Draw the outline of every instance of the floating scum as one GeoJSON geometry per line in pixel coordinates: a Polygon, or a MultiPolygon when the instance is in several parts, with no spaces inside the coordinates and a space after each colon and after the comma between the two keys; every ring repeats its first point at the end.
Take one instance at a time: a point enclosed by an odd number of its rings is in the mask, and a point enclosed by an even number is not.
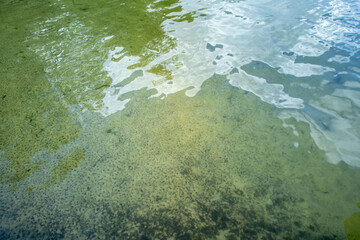
{"type": "MultiPolygon", "coordinates": [[[[119,101],[127,101],[124,109],[105,116],[100,114],[106,90],[113,88],[120,91],[125,86],[132,86],[150,73],[161,77],[161,84],[178,81],[166,66],[166,61],[158,61],[149,67],[151,62],[176,48],[177,41],[163,30],[164,21],[191,22],[202,14],[185,11],[178,1],[107,1],[87,2],[74,0],[54,3],[49,5],[32,2],[25,4],[14,1],[1,2],[1,31],[8,35],[0,34],[1,112],[1,132],[0,239],[30,238],[49,239],[275,239],[346,239],[356,239],[358,219],[356,203],[359,199],[359,170],[342,163],[335,165],[327,163],[325,152],[319,149],[311,136],[309,123],[290,118],[279,118],[283,110],[261,101],[258,96],[230,85],[227,76],[216,74],[204,80],[195,96],[189,98],[186,94],[192,87],[165,96],[157,89],[149,87],[135,88],[119,96],[119,101]],[[124,71],[134,72],[118,83],[107,75],[101,68],[115,46],[121,46],[122,50],[114,62],[137,57],[124,71]],[[117,32],[112,38],[105,38],[117,32]],[[153,12],[148,11],[149,4],[153,12]]],[[[251,74],[252,63],[244,66],[243,70],[251,74]]]]}

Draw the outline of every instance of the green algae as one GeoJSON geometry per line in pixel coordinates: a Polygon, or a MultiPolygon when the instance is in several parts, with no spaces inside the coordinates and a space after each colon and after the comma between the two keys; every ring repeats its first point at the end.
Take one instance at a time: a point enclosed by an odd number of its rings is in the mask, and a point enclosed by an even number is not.
{"type": "MultiPolygon", "coordinates": [[[[172,78],[172,72],[165,67],[165,66],[161,64],[158,64],[154,66],[149,70],[148,71],[148,72],[153,73],[157,75],[161,76],[165,78],[165,80],[171,80],[172,78]]],[[[156,85],[155,83],[154,85],[156,85]]]]}
{"type": "MultiPolygon", "coordinates": [[[[76,164],[76,174],[66,174],[66,181],[60,181],[55,185],[50,185],[39,193],[35,187],[30,196],[17,193],[28,205],[16,220],[19,224],[7,232],[7,238],[13,239],[20,231],[26,237],[50,238],[58,235],[57,229],[61,229],[64,238],[112,239],[216,239],[217,235],[229,239],[245,238],[274,239],[344,239],[343,221],[352,211],[348,203],[356,198],[353,189],[358,189],[360,180],[357,171],[345,167],[328,164],[322,151],[318,149],[311,137],[308,124],[291,119],[285,119],[286,124],[295,126],[298,136],[291,127],[283,127],[283,121],[277,117],[279,110],[258,100],[256,96],[228,85],[224,77],[215,76],[206,81],[197,95],[191,98],[186,97],[183,91],[163,98],[148,98],[156,91],[144,89],[125,94],[121,98],[131,98],[125,109],[105,118],[95,113],[84,113],[82,117],[87,124],[80,137],[62,149],[64,153],[73,151],[75,145],[81,155],[86,148],[86,164],[76,164]],[[298,147],[293,146],[294,141],[299,143],[298,147]],[[37,219],[35,225],[30,219],[37,219]]],[[[35,174],[31,183],[41,182],[44,186],[49,181],[35,174]]],[[[11,222],[11,205],[3,201],[6,207],[5,216],[11,222]]],[[[58,167],[67,165],[65,160],[59,160],[58,167]]]]}
{"type": "MultiPolygon", "coordinates": [[[[106,59],[110,46],[122,46],[127,56],[140,56],[140,62],[132,66],[133,68],[146,65],[159,55],[172,49],[175,45],[174,39],[168,37],[162,27],[162,23],[170,13],[183,11],[178,1],[100,1],[64,1],[64,7],[61,3],[41,4],[34,1],[26,3],[6,1],[1,3],[1,29],[5,34],[1,35],[1,53],[0,70],[1,76],[0,101],[1,126],[0,149],[4,151],[1,157],[6,163],[1,175],[1,182],[14,184],[25,180],[36,172],[45,162],[31,162],[31,157],[40,150],[47,149],[51,152],[57,151],[60,147],[78,137],[81,131],[80,125],[76,119],[76,114],[85,109],[92,111],[101,109],[104,90],[110,86],[112,81],[101,68],[106,59]],[[114,38],[104,42],[102,38],[115,34],[114,38]],[[149,6],[156,11],[148,12],[149,6]]],[[[149,71],[171,79],[171,73],[160,64],[154,67],[149,71]]]]}
{"type": "MultiPolygon", "coordinates": [[[[179,1],[129,1],[119,0],[117,1],[78,1],[74,2],[64,1],[64,6],[59,3],[53,3],[59,9],[48,16],[46,20],[38,24],[34,39],[28,39],[28,43],[33,51],[41,55],[47,63],[46,70],[46,75],[50,79],[52,86],[57,92],[64,104],[71,106],[77,105],[81,110],[85,109],[90,111],[99,110],[103,105],[104,90],[110,86],[112,81],[102,69],[104,63],[108,56],[108,52],[115,46],[122,47],[122,56],[114,61],[120,61],[124,56],[139,57],[138,61],[127,68],[134,69],[146,66],[159,56],[176,47],[176,42],[174,38],[168,36],[167,32],[163,29],[163,22],[170,19],[174,21],[184,18],[189,20],[196,12],[172,15],[183,11],[179,1]]],[[[165,74],[167,78],[171,75],[166,68],[156,72],[156,66],[149,70],[161,76],[165,74]]]]}
{"type": "Polygon", "coordinates": [[[194,21],[194,14],[195,16],[196,12],[190,12],[188,13],[187,13],[181,16],[177,19],[174,19],[175,22],[183,22],[187,21],[189,23],[194,21]]]}
{"type": "Polygon", "coordinates": [[[136,78],[144,76],[143,75],[143,71],[141,70],[137,70],[135,71],[127,78],[126,78],[119,83],[112,86],[116,88],[118,87],[122,87],[130,83],[136,79],[136,78]]]}
{"type": "Polygon", "coordinates": [[[124,48],[125,56],[140,56],[139,62],[128,68],[132,69],[145,66],[161,54],[168,52],[176,46],[175,39],[169,37],[163,28],[162,24],[165,20],[170,19],[180,21],[190,20],[195,13],[187,13],[175,15],[171,14],[183,12],[183,10],[179,0],[167,1],[142,0],[132,1],[121,0],[115,1],[85,1],[81,0],[72,5],[69,1],[65,1],[70,10],[74,13],[88,26],[93,26],[91,31],[93,35],[102,37],[113,36],[110,40],[106,41],[106,46],[120,46],[124,48]]]}
{"type": "MultiPolygon", "coordinates": [[[[304,239],[343,237],[342,227],[339,215],[343,216],[343,206],[337,201],[333,201],[342,187],[334,183],[342,178],[344,173],[338,170],[336,166],[326,163],[324,153],[318,149],[310,135],[308,124],[289,119],[286,123],[295,125],[299,136],[294,135],[292,128],[283,128],[283,122],[277,118],[278,110],[257,101],[255,96],[227,85],[222,77],[217,76],[205,82],[200,92],[194,98],[186,98],[182,92],[169,96],[163,100],[156,98],[149,100],[148,96],[153,94],[145,89],[122,96],[133,99],[124,110],[109,117],[104,125],[100,125],[94,133],[84,133],[88,138],[93,137],[114,142],[108,145],[107,151],[112,152],[114,161],[102,181],[104,185],[112,186],[102,193],[120,204],[118,209],[112,207],[110,220],[102,226],[107,229],[106,236],[135,239],[145,236],[149,238],[202,239],[211,238],[226,230],[226,238],[243,237],[268,239],[277,238],[287,239],[306,238],[304,239]],[[330,206],[337,206],[339,210],[329,211],[330,206]],[[299,143],[298,148],[293,145],[294,141],[299,143]],[[122,228],[121,234],[114,229],[122,228]],[[321,170],[330,175],[322,175],[321,170]],[[323,206],[326,201],[329,205],[323,206]],[[108,224],[113,226],[106,228],[108,224]]],[[[91,150],[96,153],[102,150],[94,145],[91,150]]],[[[356,183],[358,176],[352,180],[352,185],[356,183]]]]}
{"type": "Polygon", "coordinates": [[[174,5],[174,4],[178,4],[179,2],[179,0],[163,0],[161,1],[155,1],[151,4],[152,8],[157,9],[168,8],[174,5]]]}
{"type": "Polygon", "coordinates": [[[46,77],[44,71],[45,65],[29,49],[29,45],[24,42],[31,31],[33,24],[40,19],[33,19],[34,13],[47,11],[52,12],[52,8],[42,4],[32,2],[25,6],[19,4],[1,4],[0,24],[1,32],[6,33],[0,35],[0,92],[2,97],[0,103],[0,149],[4,151],[1,157],[2,162],[1,183],[8,183],[14,186],[19,182],[23,181],[33,174],[45,162],[32,162],[31,159],[36,152],[45,149],[55,151],[78,136],[81,126],[75,122],[68,109],[61,104],[61,100],[53,90],[52,86],[46,77]],[[17,19],[18,14],[22,16],[22,20],[17,19]]]}
{"type": "Polygon", "coordinates": [[[25,190],[27,190],[28,194],[32,194],[33,192],[33,188],[31,187],[29,187],[25,190]]]}
{"type": "Polygon", "coordinates": [[[108,48],[104,48],[100,38],[103,36],[94,35],[91,28],[84,27],[77,16],[66,11],[67,9],[54,4],[57,11],[48,15],[44,21],[40,21],[34,26],[33,35],[27,38],[26,44],[30,45],[30,49],[39,55],[44,63],[44,71],[51,84],[53,90],[58,96],[62,104],[68,107],[77,106],[80,111],[84,109],[91,110],[96,110],[102,107],[102,100],[105,95],[104,90],[110,86],[112,81],[102,69],[102,64],[106,58],[108,48]]]}
{"type": "MultiPolygon", "coordinates": [[[[356,212],[358,213],[355,213],[349,218],[345,220],[344,225],[346,234],[349,240],[356,240],[360,239],[360,212],[356,212]]],[[[360,207],[360,203],[358,203],[357,205],[359,209],[360,207]]]]}
{"type": "MultiPolygon", "coordinates": [[[[1,159],[9,162],[2,177],[2,182],[20,185],[18,192],[8,193],[6,187],[0,186],[1,239],[27,238],[48,239],[212,239],[221,238],[229,239],[344,239],[343,220],[351,214],[350,203],[359,197],[359,172],[342,165],[335,166],[327,163],[323,152],[319,150],[310,135],[309,125],[292,119],[278,120],[279,110],[262,102],[252,94],[230,86],[222,76],[215,76],[204,83],[200,92],[193,98],[186,97],[184,91],[170,95],[166,99],[148,98],[156,91],[144,89],[123,95],[121,99],[131,98],[125,109],[105,118],[95,113],[80,113],[84,126],[84,131],[68,108],[73,105],[81,105],[79,109],[97,110],[101,105],[102,90],[111,84],[104,74],[98,72],[107,52],[106,46],[123,46],[129,56],[141,56],[143,66],[163,51],[167,51],[176,45],[166,37],[161,25],[162,21],[173,18],[160,10],[164,7],[178,11],[177,1],[136,1],[88,2],[75,0],[65,6],[77,15],[46,24],[51,31],[33,46],[31,41],[23,42],[28,33],[23,28],[31,27],[32,21],[25,25],[8,22],[1,26],[4,31],[16,25],[10,40],[0,34],[1,50],[1,114],[1,159]],[[30,43],[35,50],[46,41],[45,52],[51,52],[51,43],[57,39],[56,33],[64,23],[80,20],[93,27],[79,31],[88,37],[81,39],[70,33],[52,45],[80,41],[79,46],[67,45],[65,58],[72,60],[51,66],[54,72],[43,72],[61,51],[61,47],[42,61],[23,45],[30,43]],[[123,32],[101,45],[97,39],[117,33],[123,32]],[[145,4],[153,3],[156,13],[147,13],[145,4]],[[46,149],[50,150],[40,158],[34,157],[34,153],[46,149]],[[283,127],[283,122],[294,126],[298,135],[289,127],[283,127]],[[47,164],[50,158],[56,159],[57,165],[47,164]],[[25,59],[11,57],[7,54],[16,54],[25,59]],[[137,18],[142,17],[144,23],[140,23],[137,18]],[[14,49],[24,47],[19,53],[14,49]],[[82,163],[86,149],[86,161],[82,163]],[[67,174],[76,169],[76,174],[67,174]],[[53,81],[57,76],[60,82],[53,81]],[[146,51],[156,49],[155,53],[146,51]]],[[[57,17],[62,11],[35,3],[33,10],[24,11],[24,22],[37,9],[57,17]]],[[[135,71],[132,75],[114,87],[120,87],[143,75],[143,71],[135,71]]],[[[0,7],[1,15],[8,19],[17,12],[11,7],[0,7]]],[[[166,76],[166,68],[156,68],[155,74],[166,76]]]]}
{"type": "Polygon", "coordinates": [[[40,188],[44,189],[54,184],[56,184],[64,180],[69,172],[76,168],[83,160],[85,156],[85,150],[82,148],[80,148],[75,150],[70,154],[64,158],[60,160],[57,166],[52,169],[52,174],[51,179],[44,183],[40,188]]]}

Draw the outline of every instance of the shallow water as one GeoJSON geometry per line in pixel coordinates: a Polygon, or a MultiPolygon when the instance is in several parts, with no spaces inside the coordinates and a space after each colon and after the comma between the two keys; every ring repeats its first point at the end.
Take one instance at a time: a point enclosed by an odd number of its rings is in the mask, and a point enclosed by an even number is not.
{"type": "Polygon", "coordinates": [[[106,1],[61,0],[42,3],[34,1],[1,1],[0,6],[0,149],[1,162],[0,209],[1,225],[0,238],[81,239],[344,239],[357,239],[359,219],[357,204],[360,200],[360,165],[359,96],[360,82],[359,35],[360,11],[356,1],[255,1],[126,1],[122,0],[106,1]]]}

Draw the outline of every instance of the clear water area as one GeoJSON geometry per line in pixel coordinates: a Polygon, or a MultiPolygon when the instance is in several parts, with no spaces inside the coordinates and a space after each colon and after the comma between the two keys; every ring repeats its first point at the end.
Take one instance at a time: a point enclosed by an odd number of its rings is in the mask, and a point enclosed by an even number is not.
{"type": "MultiPolygon", "coordinates": [[[[342,89],[356,86],[358,56],[351,49],[342,53],[351,55],[346,62],[346,78],[352,80],[345,87],[341,78],[325,86],[314,83],[332,78],[331,71],[340,71],[343,65],[322,61],[328,56],[338,56],[339,48],[332,47],[317,56],[297,56],[294,62],[315,64],[336,69],[313,76],[295,76],[274,64],[246,53],[243,61],[239,56],[226,71],[227,62],[221,62],[219,51],[226,51],[233,47],[219,36],[218,43],[197,37],[210,29],[212,21],[218,17],[212,11],[224,12],[221,6],[251,6],[246,2],[213,1],[214,9],[208,7],[209,2],[200,2],[199,6],[189,6],[189,2],[169,1],[72,1],[41,2],[2,1],[0,9],[0,118],[1,176],[0,195],[1,239],[61,239],[338,239],[358,239],[359,214],[356,205],[360,200],[360,169],[353,165],[355,148],[347,155],[353,158],[334,164],[329,163],[330,150],[318,140],[325,136],[334,139],[331,122],[323,111],[310,103],[319,92],[325,95],[335,83],[342,89]],[[188,40],[181,30],[198,29],[187,34],[196,38],[188,40]],[[308,88],[299,88],[301,83],[308,88]],[[268,98],[270,92],[274,98],[268,98]]],[[[358,111],[351,97],[336,100],[356,136],[356,118],[358,111]]],[[[281,56],[291,57],[295,54],[282,45],[281,56]]],[[[236,57],[236,48],[223,58],[236,57]]],[[[337,112],[326,113],[338,117],[337,112]]]]}

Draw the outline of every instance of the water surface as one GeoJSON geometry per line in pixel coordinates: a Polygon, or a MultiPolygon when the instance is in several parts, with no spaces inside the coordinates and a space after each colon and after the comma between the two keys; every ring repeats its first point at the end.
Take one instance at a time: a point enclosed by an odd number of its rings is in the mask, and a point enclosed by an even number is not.
{"type": "Polygon", "coordinates": [[[355,1],[347,0],[294,2],[290,1],[150,1],[102,1],[63,0],[44,3],[15,1],[1,1],[0,6],[0,117],[1,238],[84,239],[336,239],[356,239],[359,221],[356,204],[360,201],[359,60],[359,8],[355,1]]]}

